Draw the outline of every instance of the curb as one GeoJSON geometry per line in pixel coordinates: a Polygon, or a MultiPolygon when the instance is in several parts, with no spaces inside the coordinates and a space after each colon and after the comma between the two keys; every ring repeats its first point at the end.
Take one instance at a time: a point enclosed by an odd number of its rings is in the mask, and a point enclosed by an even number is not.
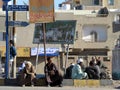
{"type": "MultiPolygon", "coordinates": [[[[100,80],[92,80],[88,79],[90,80],[85,80],[71,79],[64,79],[63,82],[63,86],[68,86],[83,87],[87,87],[85,86],[92,87],[96,87],[105,86],[109,86],[113,85],[113,81],[111,80],[106,79],[100,80]]],[[[0,86],[17,86],[17,82],[16,79],[6,79],[2,78],[1,80],[0,78],[0,86]]],[[[37,79],[35,86],[46,86],[46,82],[44,78],[40,78],[42,79],[37,79]]]]}

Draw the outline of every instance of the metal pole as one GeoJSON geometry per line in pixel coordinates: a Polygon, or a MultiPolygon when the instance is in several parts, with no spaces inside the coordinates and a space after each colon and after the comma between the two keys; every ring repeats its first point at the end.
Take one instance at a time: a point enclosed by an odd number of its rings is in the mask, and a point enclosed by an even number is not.
{"type": "MultiPolygon", "coordinates": [[[[16,78],[16,56],[13,61],[13,78],[16,78]]],[[[13,27],[13,39],[15,47],[16,47],[16,29],[17,28],[13,27]]],[[[16,13],[17,12],[13,11],[13,21],[17,20],[16,19],[16,13]]],[[[16,0],[13,0],[13,5],[16,5],[16,0]]]]}
{"type": "Polygon", "coordinates": [[[68,60],[69,48],[69,43],[68,43],[66,56],[65,65],[65,73],[63,74],[66,74],[66,71],[68,60]]]}
{"type": "Polygon", "coordinates": [[[46,58],[47,60],[46,55],[46,31],[45,33],[46,28],[46,24],[45,23],[41,24],[43,25],[43,31],[44,43],[44,54],[45,64],[46,66],[46,58]]]}
{"type": "Polygon", "coordinates": [[[5,21],[6,27],[6,55],[5,68],[5,78],[8,78],[9,76],[9,67],[8,69],[9,61],[9,39],[8,26],[8,1],[4,1],[4,2],[6,9],[6,23],[5,21]]]}
{"type": "Polygon", "coordinates": [[[37,47],[37,51],[36,62],[36,70],[37,72],[37,67],[38,61],[39,51],[40,45],[39,43],[37,47]]]}

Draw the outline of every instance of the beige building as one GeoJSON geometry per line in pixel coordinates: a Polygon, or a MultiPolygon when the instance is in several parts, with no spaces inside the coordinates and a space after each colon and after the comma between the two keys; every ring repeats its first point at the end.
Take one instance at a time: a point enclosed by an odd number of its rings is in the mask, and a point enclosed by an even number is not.
{"type": "MultiPolygon", "coordinates": [[[[78,3],[79,1],[79,5],[80,4],[84,6],[84,9],[88,9],[89,10],[93,9],[97,10],[101,7],[107,7],[111,9],[118,9],[116,8],[120,7],[119,2],[120,4],[120,1],[118,0],[67,0],[61,4],[71,4],[70,5],[72,10],[78,3]]],[[[63,6],[64,6],[65,5],[63,5],[63,6]]]]}
{"type": "MultiPolygon", "coordinates": [[[[111,70],[112,52],[116,44],[116,40],[117,40],[120,34],[119,29],[119,9],[120,1],[118,0],[112,0],[115,2],[108,3],[108,1],[113,1],[111,0],[80,0],[81,4],[84,5],[84,9],[80,10],[75,10],[74,7],[77,0],[69,2],[68,4],[70,4],[70,8],[63,8],[63,5],[59,10],[55,10],[55,20],[76,20],[76,26],[74,44],[69,44],[69,48],[68,61],[66,58],[66,50],[67,44],[48,44],[47,43],[46,48],[59,48],[59,56],[53,58],[55,63],[56,63],[60,70],[64,70],[62,69],[65,68],[66,59],[67,61],[67,66],[71,63],[76,63],[76,60],[79,58],[83,58],[86,66],[88,66],[89,61],[90,61],[92,56],[100,56],[103,61],[110,70],[111,70]],[[109,12],[108,16],[100,16],[99,17],[98,12],[102,6],[106,6],[107,7],[109,12]],[[96,3],[92,1],[99,1],[99,3],[95,2],[99,5],[94,4],[96,3]]],[[[34,34],[35,24],[31,24],[25,27],[16,27],[16,37],[17,57],[17,66],[19,66],[21,62],[25,60],[29,60],[32,61],[36,66],[36,56],[31,56],[31,48],[39,46],[37,44],[33,44],[33,38],[34,34]]],[[[29,13],[25,11],[26,12],[16,12],[16,21],[28,21],[29,23],[29,13]]],[[[4,63],[5,57],[4,55],[5,51],[5,36],[4,32],[1,32],[0,35],[0,49],[2,52],[2,59],[4,63]]],[[[37,73],[43,73],[44,64],[44,57],[39,57],[37,67],[37,73]]],[[[9,34],[11,40],[12,38],[12,27],[9,27],[9,34]]],[[[43,47],[43,44],[40,44],[40,47],[43,47]]],[[[64,5],[66,5],[67,4],[65,2],[64,5]]],[[[12,20],[12,17],[9,19],[12,20]]],[[[11,12],[9,15],[11,16],[11,12]]]]}

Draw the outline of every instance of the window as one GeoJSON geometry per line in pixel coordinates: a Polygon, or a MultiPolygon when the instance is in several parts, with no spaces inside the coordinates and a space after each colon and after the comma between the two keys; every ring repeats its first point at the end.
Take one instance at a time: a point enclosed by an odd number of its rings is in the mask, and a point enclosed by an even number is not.
{"type": "Polygon", "coordinates": [[[115,15],[114,21],[116,22],[114,23],[120,23],[120,14],[116,14],[118,15],[115,15]]]}
{"type": "Polygon", "coordinates": [[[110,5],[114,5],[114,0],[108,0],[108,4],[110,5]]]}
{"type": "Polygon", "coordinates": [[[99,3],[100,5],[99,0],[94,0],[94,5],[99,5],[99,3]]]}
{"type": "Polygon", "coordinates": [[[6,39],[6,34],[7,33],[3,32],[3,41],[7,40],[6,39]]]}
{"type": "Polygon", "coordinates": [[[82,35],[82,40],[84,40],[86,42],[93,42],[91,43],[96,42],[105,42],[107,39],[107,29],[108,29],[106,25],[85,25],[83,26],[82,35]]]}
{"type": "Polygon", "coordinates": [[[93,31],[90,33],[91,37],[91,41],[93,42],[97,42],[97,32],[95,31],[93,31]]]}
{"type": "Polygon", "coordinates": [[[0,32],[0,41],[5,41],[6,33],[4,32],[0,32]]]}

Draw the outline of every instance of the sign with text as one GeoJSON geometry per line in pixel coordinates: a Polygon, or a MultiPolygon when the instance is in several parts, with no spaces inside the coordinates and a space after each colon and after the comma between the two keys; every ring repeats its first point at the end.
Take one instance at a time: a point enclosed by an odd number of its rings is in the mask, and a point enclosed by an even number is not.
{"type": "Polygon", "coordinates": [[[49,22],[53,22],[54,20],[54,0],[46,0],[48,1],[44,0],[30,0],[29,3],[30,7],[29,8],[29,14],[30,22],[32,23],[43,22],[41,23],[49,22]]]}
{"type": "MultiPolygon", "coordinates": [[[[27,5],[8,5],[8,11],[28,11],[29,10],[29,6],[27,5]]],[[[7,10],[6,9],[6,8],[3,4],[3,11],[7,10]]]]}
{"type": "Polygon", "coordinates": [[[1,1],[7,2],[8,1],[12,1],[10,0],[3,0],[1,1]]]}
{"type": "Polygon", "coordinates": [[[29,23],[24,21],[10,21],[8,22],[9,26],[16,27],[25,27],[29,25],[29,23]]]}
{"type": "MultiPolygon", "coordinates": [[[[76,24],[76,20],[60,20],[62,21],[58,21],[49,23],[46,24],[46,43],[55,44],[62,43],[73,44],[74,40],[75,32],[76,24]]],[[[42,25],[41,23],[37,23],[35,24],[35,28],[33,42],[35,44],[43,43],[44,40],[43,35],[43,30],[42,25]]]]}
{"type": "MultiPolygon", "coordinates": [[[[46,55],[49,56],[58,56],[59,54],[59,48],[47,48],[46,51],[46,55]]],[[[44,48],[39,48],[39,51],[38,48],[34,47],[32,48],[31,49],[31,56],[33,56],[37,55],[37,50],[39,55],[40,56],[44,56],[44,48]]]]}

